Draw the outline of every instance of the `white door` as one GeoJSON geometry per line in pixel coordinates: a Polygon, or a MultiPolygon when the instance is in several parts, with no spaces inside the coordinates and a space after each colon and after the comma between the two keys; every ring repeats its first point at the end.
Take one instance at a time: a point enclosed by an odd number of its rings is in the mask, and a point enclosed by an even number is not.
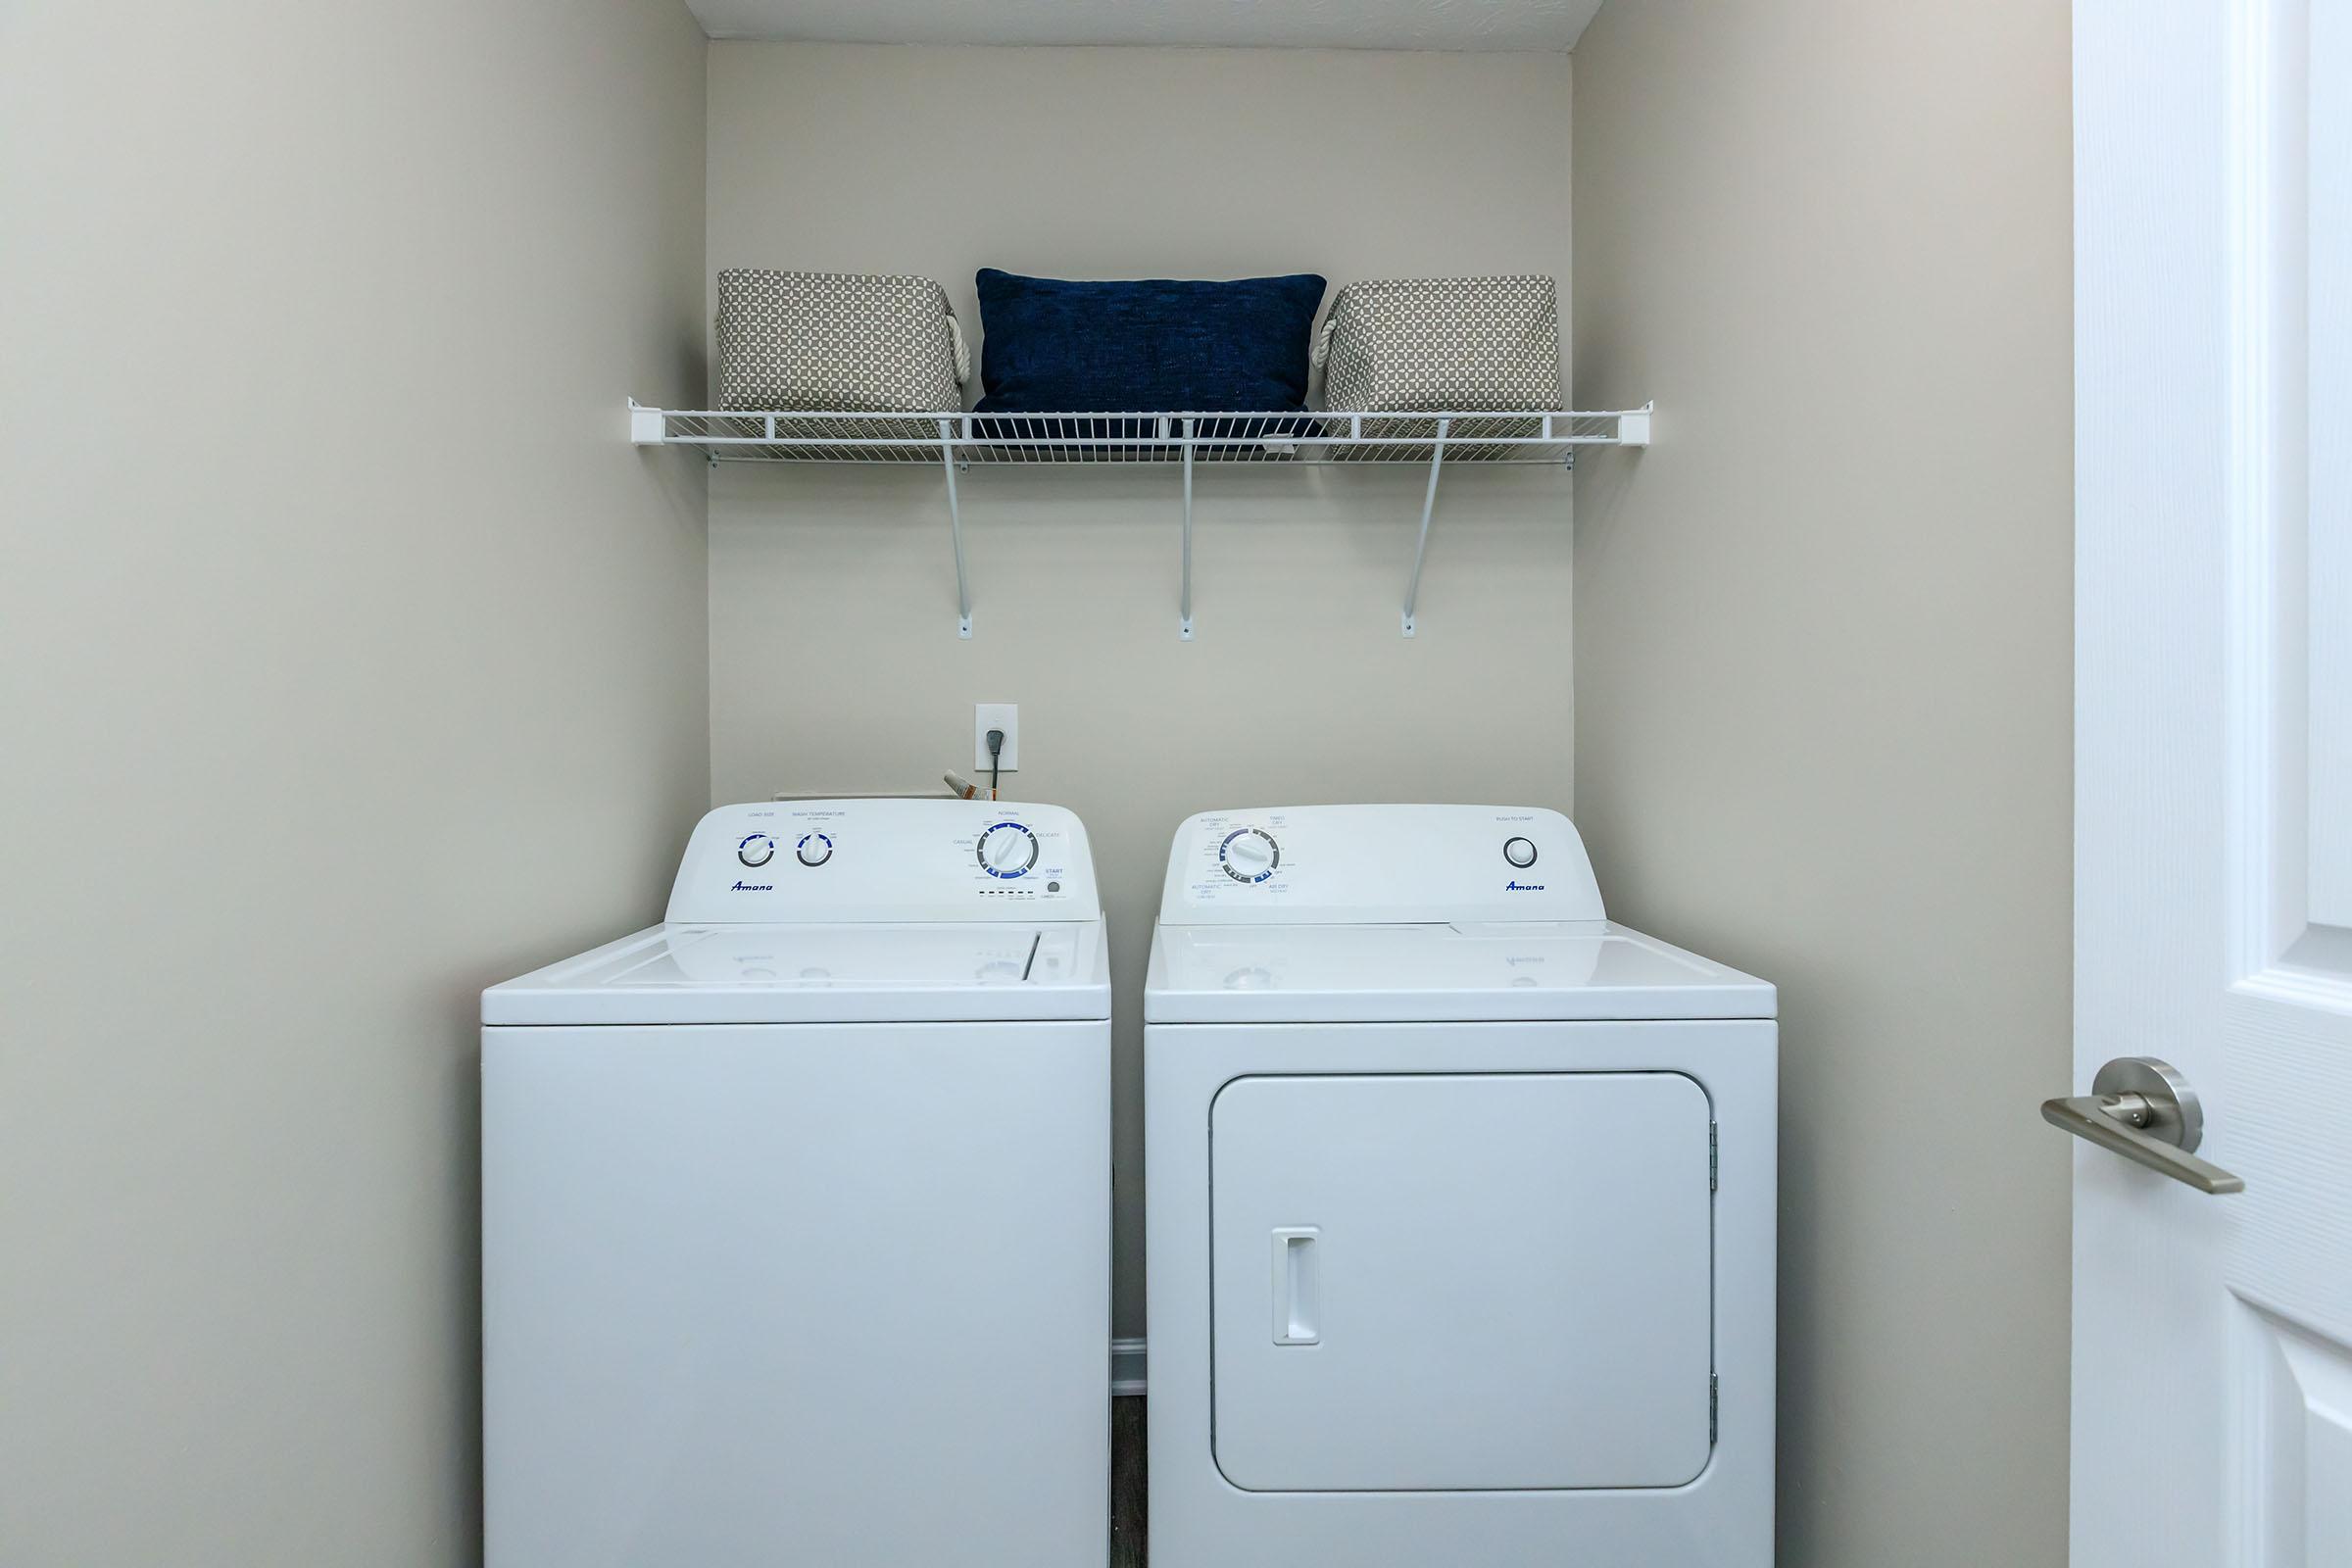
{"type": "Polygon", "coordinates": [[[1224,1479],[1243,1490],[1353,1492],[1681,1487],[1704,1470],[1712,1446],[1710,1101],[1695,1079],[1676,1072],[1264,1076],[1241,1078],[1218,1092],[1211,1112],[1214,1453],[1224,1479]]]}
{"type": "Polygon", "coordinates": [[[2076,32],[2078,345],[2077,1096],[2113,1057],[2163,1057],[2202,1098],[2204,1158],[2243,1179],[2243,1192],[2212,1196],[2086,1141],[2078,1146],[2075,1189],[2072,1564],[2082,1568],[2339,1568],[2352,1563],[2352,0],[2077,0],[2076,32]]]}

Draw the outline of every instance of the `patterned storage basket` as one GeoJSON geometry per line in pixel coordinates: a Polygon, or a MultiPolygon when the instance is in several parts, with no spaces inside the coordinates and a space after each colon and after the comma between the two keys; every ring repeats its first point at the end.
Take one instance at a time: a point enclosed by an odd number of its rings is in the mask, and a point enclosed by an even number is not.
{"type": "MultiPolygon", "coordinates": [[[[1555,281],[1548,276],[1527,276],[1356,281],[1342,288],[1317,337],[1312,360],[1324,372],[1324,408],[1363,413],[1557,411],[1561,397],[1555,281]]],[[[1426,458],[1428,448],[1333,448],[1331,458],[1426,458]]],[[[1540,432],[1540,421],[1528,420],[1523,428],[1486,420],[1478,422],[1478,434],[1527,436],[1540,432]]],[[[1385,424],[1384,435],[1436,434],[1435,424],[1385,424]]],[[[1505,449],[1448,447],[1462,458],[1502,458],[1505,449]]]]}
{"type": "Polygon", "coordinates": [[[944,290],[929,278],[780,271],[738,268],[719,272],[716,332],[721,407],[727,410],[812,410],[867,413],[956,412],[963,406],[959,388],[970,376],[969,354],[944,290]]]}
{"type": "Polygon", "coordinates": [[[1556,291],[1552,278],[1542,276],[1364,281],[1343,287],[1322,327],[1312,358],[1326,372],[1325,406],[1336,411],[1380,412],[1556,410],[1560,395],[1556,291]]]}

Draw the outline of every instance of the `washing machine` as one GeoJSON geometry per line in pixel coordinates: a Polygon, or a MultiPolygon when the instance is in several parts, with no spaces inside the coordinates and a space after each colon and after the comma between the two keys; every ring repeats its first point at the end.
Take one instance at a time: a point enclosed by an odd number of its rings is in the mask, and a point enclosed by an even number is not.
{"type": "Polygon", "coordinates": [[[1102,1568],[1108,1532],[1109,989],[1101,904],[1084,828],[1063,808],[956,801],[860,800],[739,805],[710,811],[691,835],[662,924],[486,991],[482,999],[482,1292],[485,1532],[488,1568],[623,1568],[950,1563],[1016,1568],[1102,1568]]]}
{"type": "Polygon", "coordinates": [[[1354,805],[1210,812],[1185,821],[1170,854],[1145,993],[1151,1535],[1154,1568],[1768,1568],[1773,1559],[1777,1028],[1773,986],[1608,921],[1578,831],[1550,809],[1354,805]]]}

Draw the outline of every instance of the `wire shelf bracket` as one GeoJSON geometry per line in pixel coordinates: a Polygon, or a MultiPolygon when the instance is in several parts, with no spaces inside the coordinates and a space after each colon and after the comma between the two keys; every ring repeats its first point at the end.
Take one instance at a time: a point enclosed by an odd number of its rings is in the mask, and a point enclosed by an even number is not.
{"type": "Polygon", "coordinates": [[[1401,618],[1401,635],[1407,639],[1416,636],[1415,608],[1426,557],[1429,535],[1450,424],[1449,420],[1442,418],[1438,422],[1430,463],[1430,471],[1418,534],[1413,564],[1405,591],[1401,618]]]}
{"type": "Polygon", "coordinates": [[[699,448],[714,467],[720,462],[938,465],[943,475],[956,572],[958,636],[972,637],[973,611],[961,523],[958,474],[976,466],[1176,464],[1183,479],[1178,638],[1194,641],[1193,558],[1196,467],[1200,464],[1427,464],[1428,475],[1413,561],[1402,600],[1400,634],[1411,639],[1441,479],[1450,464],[1573,466],[1579,447],[1647,448],[1652,442],[1654,405],[1613,412],[1452,412],[1370,413],[1340,411],[1006,414],[817,411],[678,411],[641,405],[628,400],[629,439],[637,445],[699,448]]]}
{"type": "Polygon", "coordinates": [[[958,622],[958,637],[968,641],[972,636],[972,612],[965,555],[960,527],[959,500],[956,479],[958,466],[954,433],[954,421],[943,417],[938,422],[957,589],[958,622]]]}
{"type": "Polygon", "coordinates": [[[1179,636],[1181,641],[1193,641],[1195,636],[1192,604],[1192,573],[1195,450],[1196,421],[1188,418],[1184,423],[1182,553],[1179,636]]]}

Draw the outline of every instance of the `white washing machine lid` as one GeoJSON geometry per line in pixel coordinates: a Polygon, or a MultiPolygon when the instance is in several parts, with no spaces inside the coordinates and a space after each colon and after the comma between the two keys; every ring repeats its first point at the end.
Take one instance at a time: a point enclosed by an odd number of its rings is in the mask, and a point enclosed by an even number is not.
{"type": "Polygon", "coordinates": [[[1100,919],[1081,922],[837,924],[663,924],[490,988],[482,994],[482,1022],[487,1025],[805,1023],[1108,1019],[1110,998],[1104,931],[1100,919]]]}
{"type": "Polygon", "coordinates": [[[1324,1022],[1774,1018],[1778,996],[1773,985],[1614,923],[1595,921],[1325,925],[1160,925],[1154,936],[1144,1004],[1147,1022],[1324,1022]]]}

